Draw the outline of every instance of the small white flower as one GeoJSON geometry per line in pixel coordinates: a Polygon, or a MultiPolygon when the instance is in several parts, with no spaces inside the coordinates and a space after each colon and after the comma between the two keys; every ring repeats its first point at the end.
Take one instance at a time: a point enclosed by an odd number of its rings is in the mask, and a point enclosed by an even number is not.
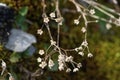
{"type": "Polygon", "coordinates": [[[2,67],[6,67],[6,63],[2,60],[2,64],[1,62],[2,66],[2,67]]]}
{"type": "Polygon", "coordinates": [[[92,53],[88,53],[87,57],[91,57],[89,58],[93,57],[93,54],[92,53]]]}
{"type": "Polygon", "coordinates": [[[69,68],[67,68],[66,72],[70,72],[72,70],[69,68]]]}
{"type": "Polygon", "coordinates": [[[84,56],[84,53],[82,52],[78,52],[79,55],[84,56]]]}
{"type": "Polygon", "coordinates": [[[60,63],[58,68],[60,71],[64,70],[64,64],[62,63],[61,65],[60,63]]]}
{"type": "Polygon", "coordinates": [[[95,10],[93,9],[92,8],[89,12],[91,13],[89,14],[93,14],[91,15],[95,14],[95,10]]]}
{"type": "Polygon", "coordinates": [[[37,35],[38,34],[42,35],[43,33],[44,32],[40,29],[38,29],[37,31],[37,35]]]}
{"type": "Polygon", "coordinates": [[[54,66],[54,64],[53,60],[49,59],[48,66],[50,69],[54,66]]]}
{"type": "Polygon", "coordinates": [[[79,20],[77,19],[75,19],[74,22],[74,24],[78,25],[79,24],[79,20]]]}
{"type": "Polygon", "coordinates": [[[79,50],[79,48],[75,48],[75,51],[78,52],[79,50]]]}
{"type": "Polygon", "coordinates": [[[106,26],[106,27],[108,30],[112,28],[111,24],[107,23],[106,26]]]}
{"type": "Polygon", "coordinates": [[[82,50],[83,49],[81,45],[80,47],[77,48],[80,50],[82,50]]]}
{"type": "Polygon", "coordinates": [[[73,57],[71,56],[67,57],[66,57],[65,61],[68,62],[69,62],[73,61],[73,57]]]}
{"type": "Polygon", "coordinates": [[[87,40],[83,41],[81,45],[87,47],[88,45],[87,41],[85,41],[87,40]]]}
{"type": "Polygon", "coordinates": [[[47,65],[47,64],[44,60],[43,63],[42,61],[40,65],[39,63],[39,67],[43,68],[42,69],[46,67],[47,65]]]}
{"type": "Polygon", "coordinates": [[[81,68],[82,66],[81,62],[80,64],[79,62],[77,65],[78,68],[81,68]]]}
{"type": "Polygon", "coordinates": [[[77,53],[78,51],[83,49],[81,45],[80,47],[74,48],[76,49],[74,49],[77,53]]]}
{"type": "Polygon", "coordinates": [[[37,62],[41,62],[42,60],[39,56],[37,59],[37,62]]]}
{"type": "Polygon", "coordinates": [[[51,45],[55,45],[56,43],[56,41],[50,40],[51,45]]]}
{"type": "Polygon", "coordinates": [[[43,21],[44,23],[48,23],[49,22],[49,18],[47,17],[45,17],[43,21]]]}
{"type": "Polygon", "coordinates": [[[80,71],[79,70],[78,68],[74,68],[73,71],[74,72],[80,71]]]}
{"type": "Polygon", "coordinates": [[[2,70],[1,74],[2,76],[6,68],[6,63],[2,60],[1,66],[2,64],[2,70]]]}
{"type": "Polygon", "coordinates": [[[61,54],[58,56],[58,61],[65,61],[65,55],[61,54]]]}
{"type": "Polygon", "coordinates": [[[50,12],[50,17],[53,18],[55,17],[55,13],[53,11],[51,14],[50,12]]]}
{"type": "Polygon", "coordinates": [[[0,6],[5,6],[6,8],[7,5],[3,3],[0,3],[0,6]]]}
{"type": "Polygon", "coordinates": [[[83,26],[81,30],[84,34],[86,32],[86,28],[84,27],[83,26]]]}
{"type": "Polygon", "coordinates": [[[58,23],[62,23],[64,19],[63,17],[59,17],[54,20],[58,23]]]}
{"type": "Polygon", "coordinates": [[[39,50],[39,54],[42,55],[45,53],[44,50],[39,50]]]}

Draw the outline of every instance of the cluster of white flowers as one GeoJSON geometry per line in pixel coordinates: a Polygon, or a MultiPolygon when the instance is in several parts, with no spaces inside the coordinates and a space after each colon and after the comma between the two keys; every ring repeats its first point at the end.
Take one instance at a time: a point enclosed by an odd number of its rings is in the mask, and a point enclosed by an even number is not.
{"type": "Polygon", "coordinates": [[[62,70],[64,70],[65,65],[64,67],[65,61],[65,55],[61,54],[58,56],[58,61],[59,67],[57,68],[61,71],[62,70]]]}
{"type": "MultiPolygon", "coordinates": [[[[74,61],[74,57],[68,54],[70,53],[67,52],[71,51],[75,51],[75,53],[76,53],[83,57],[84,56],[86,51],[85,52],[86,48],[88,52],[87,57],[91,58],[92,56],[93,58],[93,54],[91,53],[90,53],[88,44],[87,39],[87,31],[88,23],[95,22],[99,21],[98,20],[92,21],[88,21],[86,15],[93,16],[95,17],[95,10],[93,6],[93,9],[88,10],[84,11],[79,5],[75,0],[69,0],[74,3],[77,10],[77,12],[81,14],[78,18],[74,19],[74,23],[75,25],[79,25],[81,16],[84,21],[85,22],[84,27],[81,28],[81,30],[84,34],[84,38],[85,37],[83,42],[82,42],[80,46],[73,49],[67,49],[67,50],[60,47],[59,42],[60,38],[59,40],[60,34],[60,25],[62,25],[64,20],[64,19],[61,14],[58,6],[59,6],[58,2],[60,1],[57,0],[55,6],[56,4],[56,6],[55,10],[50,13],[48,18],[47,16],[46,12],[43,12],[43,14],[46,14],[46,15],[43,16],[43,21],[45,25],[46,23],[45,27],[46,26],[49,33],[50,39],[50,45],[46,51],[47,54],[44,56],[45,53],[44,50],[39,50],[39,54],[42,55],[43,58],[38,57],[37,60],[37,62],[41,63],[39,65],[42,69],[45,68],[47,65],[51,70],[54,65],[55,65],[54,60],[52,60],[52,56],[50,55],[53,55],[52,51],[58,52],[59,56],[58,54],[58,69],[59,71],[64,70],[66,70],[66,72],[76,72],[80,70],[78,69],[82,67],[82,64],[80,63],[78,63],[74,61]],[[57,39],[55,39],[57,41],[52,40],[54,39],[52,35],[50,29],[49,22],[50,20],[54,20],[57,24],[57,39]],[[68,65],[69,65],[68,63],[72,64],[73,69],[69,68],[68,65]]],[[[42,29],[38,30],[38,34],[42,35],[43,33],[42,29]]],[[[43,6],[44,8],[42,9],[45,9],[45,7],[43,6]]]]}
{"type": "Polygon", "coordinates": [[[71,56],[68,57],[67,55],[65,61],[68,62],[72,62],[73,61],[73,57],[71,56]]]}
{"type": "Polygon", "coordinates": [[[43,70],[47,65],[48,64],[44,61],[42,61],[40,65],[39,63],[39,68],[40,66],[43,70]]]}

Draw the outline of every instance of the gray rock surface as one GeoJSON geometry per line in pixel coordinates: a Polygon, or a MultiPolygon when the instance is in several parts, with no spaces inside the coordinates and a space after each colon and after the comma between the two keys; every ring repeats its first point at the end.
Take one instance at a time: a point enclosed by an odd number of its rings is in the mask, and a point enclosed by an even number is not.
{"type": "Polygon", "coordinates": [[[32,43],[36,43],[36,38],[32,35],[21,30],[17,29],[12,29],[11,32],[11,36],[10,34],[8,42],[5,46],[6,48],[15,52],[22,52],[26,50],[29,46],[31,46],[32,43]]]}

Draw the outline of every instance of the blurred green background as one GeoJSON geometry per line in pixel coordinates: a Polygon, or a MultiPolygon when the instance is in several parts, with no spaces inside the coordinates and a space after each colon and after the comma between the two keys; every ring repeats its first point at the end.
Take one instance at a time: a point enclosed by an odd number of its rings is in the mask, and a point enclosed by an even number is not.
{"type": "MultiPolygon", "coordinates": [[[[108,31],[105,27],[106,23],[102,21],[100,21],[97,23],[93,23],[89,24],[88,31],[88,40],[90,49],[94,56],[93,58],[82,57],[76,54],[72,53],[72,54],[75,58],[75,61],[79,61],[82,62],[83,67],[81,68],[79,72],[73,73],[67,73],[64,71],[58,71],[56,68],[52,70],[50,70],[47,68],[39,72],[41,75],[39,77],[35,77],[35,79],[29,78],[24,78],[30,75],[28,74],[34,72],[39,68],[36,60],[39,55],[38,54],[38,50],[42,48],[46,49],[50,43],[49,44],[49,39],[46,28],[43,28],[44,34],[40,37],[37,33],[37,29],[41,28],[42,26],[42,11],[41,0],[0,0],[0,2],[6,3],[9,6],[13,8],[14,8],[18,13],[20,9],[27,9],[24,7],[27,7],[28,11],[26,15],[24,17],[31,21],[32,25],[24,23],[25,22],[19,23],[22,28],[22,29],[36,36],[37,40],[37,44],[35,44],[36,50],[37,48],[36,53],[32,56],[28,56],[26,52],[19,54],[15,54],[12,52],[5,49],[1,46],[0,49],[0,58],[2,58],[7,63],[7,67],[8,71],[10,71],[16,79],[17,80],[120,80],[120,28],[113,25],[113,27],[109,30],[108,31]],[[28,70],[28,73],[21,70],[22,66],[28,70]]],[[[80,24],[76,26],[76,25],[73,24],[74,19],[78,18],[79,14],[76,13],[66,12],[63,10],[67,8],[71,10],[75,9],[74,5],[69,2],[66,0],[60,0],[60,9],[63,17],[65,18],[63,26],[61,28],[60,39],[60,43],[63,48],[73,48],[79,46],[84,38],[83,33],[82,35],[81,29],[83,25],[83,21],[81,18],[80,23],[80,24]]],[[[55,7],[53,5],[53,0],[46,0],[47,7],[46,11],[48,15],[53,11],[54,11],[55,7]]],[[[55,39],[57,31],[56,25],[52,20],[50,23],[51,32],[55,39]]],[[[109,3],[109,0],[98,0],[101,4],[105,5],[111,8],[115,8],[116,7],[112,6],[114,4],[109,3]]],[[[96,11],[96,15],[97,15],[108,18],[102,13],[98,11],[96,11]]],[[[88,21],[93,19],[88,17],[88,21]]],[[[56,55],[52,57],[54,57],[55,61],[56,59],[56,55]]],[[[0,80],[4,80],[1,76],[0,80]]],[[[20,19],[21,21],[21,17],[17,17],[20,19]]],[[[22,20],[24,20],[23,17],[22,20]]],[[[7,76],[2,76],[5,77],[7,76]]]]}

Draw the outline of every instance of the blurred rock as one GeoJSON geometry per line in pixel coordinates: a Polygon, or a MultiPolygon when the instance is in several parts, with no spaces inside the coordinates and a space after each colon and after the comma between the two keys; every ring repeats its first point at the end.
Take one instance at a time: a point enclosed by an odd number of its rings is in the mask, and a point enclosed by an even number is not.
{"type": "Polygon", "coordinates": [[[12,29],[11,32],[11,34],[9,38],[8,43],[4,46],[8,49],[16,52],[21,52],[25,51],[28,47],[30,47],[32,43],[36,43],[36,38],[32,35],[28,33],[21,31],[23,30],[16,29],[12,29]]]}

